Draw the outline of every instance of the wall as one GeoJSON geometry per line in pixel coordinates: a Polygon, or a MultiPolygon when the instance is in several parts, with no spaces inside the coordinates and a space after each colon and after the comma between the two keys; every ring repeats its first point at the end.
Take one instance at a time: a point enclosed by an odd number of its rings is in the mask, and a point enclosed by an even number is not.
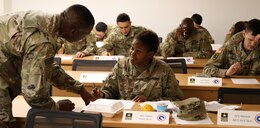
{"type": "Polygon", "coordinates": [[[216,43],[223,43],[224,38],[226,33],[232,24],[240,20],[248,20],[254,18],[260,19],[260,15],[259,14],[260,10],[259,6],[260,4],[260,0],[10,0],[12,4],[11,9],[6,11],[18,11],[34,9],[35,10],[41,10],[46,11],[52,13],[58,13],[70,5],[77,3],[82,4],[88,7],[92,12],[97,22],[99,21],[103,21],[109,24],[116,24],[116,17],[119,13],[123,12],[128,13],[132,21],[132,25],[140,25],[151,29],[158,33],[158,35],[164,38],[166,37],[167,33],[178,26],[184,17],[190,17],[194,13],[198,13],[202,15],[204,19],[202,25],[207,28],[214,38],[216,43]]]}

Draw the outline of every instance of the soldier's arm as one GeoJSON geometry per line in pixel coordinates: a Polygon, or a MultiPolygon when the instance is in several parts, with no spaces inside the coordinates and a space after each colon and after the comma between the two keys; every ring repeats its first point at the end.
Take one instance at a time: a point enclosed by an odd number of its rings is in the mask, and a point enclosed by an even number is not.
{"type": "Polygon", "coordinates": [[[107,38],[103,41],[104,43],[104,44],[101,48],[100,47],[97,51],[98,54],[102,54],[104,52],[111,52],[113,49],[113,44],[116,43],[116,34],[114,33],[110,33],[107,38]]]}
{"type": "Polygon", "coordinates": [[[177,100],[182,100],[184,97],[183,93],[179,86],[179,83],[174,74],[174,73],[170,67],[169,66],[168,72],[167,72],[165,77],[163,77],[163,99],[166,100],[176,101],[177,100]]]}
{"type": "Polygon", "coordinates": [[[102,93],[104,94],[104,98],[114,99],[118,99],[119,95],[119,89],[118,91],[119,82],[117,74],[118,76],[118,62],[113,69],[112,71],[103,83],[102,87],[101,88],[102,93]]]}
{"type": "Polygon", "coordinates": [[[175,52],[175,48],[177,43],[177,40],[174,38],[175,32],[172,32],[168,34],[165,40],[165,42],[162,42],[160,45],[161,55],[164,57],[169,57],[174,56],[175,52]]]}
{"type": "Polygon", "coordinates": [[[223,49],[220,53],[215,53],[208,61],[205,66],[203,70],[203,73],[216,77],[226,77],[225,72],[226,74],[227,69],[223,68],[225,63],[226,64],[228,63],[225,61],[227,56],[226,48],[224,46],[223,49]]]}
{"type": "MultiPolygon", "coordinates": [[[[50,84],[46,81],[50,80],[54,80],[53,76],[54,77],[58,77],[54,79],[59,79],[59,77],[64,78],[62,82],[61,82],[57,80],[56,82],[59,87],[75,92],[79,92],[82,86],[82,84],[77,84],[75,80],[74,80],[63,72],[61,72],[58,68],[54,67],[53,61],[54,61],[55,49],[53,45],[49,43],[43,43],[39,45],[30,45],[28,46],[25,54],[24,53],[22,68],[21,72],[22,82],[22,90],[24,98],[25,98],[29,105],[35,108],[42,108],[58,110],[58,105],[54,102],[49,93],[50,89],[50,84]]],[[[28,40],[28,44],[32,42],[29,41],[35,42],[33,41],[41,41],[36,39],[36,40],[30,39],[32,40],[28,40]]]]}

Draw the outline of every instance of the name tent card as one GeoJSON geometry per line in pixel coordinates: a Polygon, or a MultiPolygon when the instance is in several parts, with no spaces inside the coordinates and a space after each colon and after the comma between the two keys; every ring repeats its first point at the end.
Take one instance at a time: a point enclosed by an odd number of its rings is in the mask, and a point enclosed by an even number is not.
{"type": "Polygon", "coordinates": [[[122,121],[122,122],[131,123],[138,123],[155,124],[169,124],[170,113],[168,112],[152,112],[136,111],[127,111],[125,110],[123,114],[122,121]]]}
{"type": "Polygon", "coordinates": [[[125,57],[123,56],[94,56],[94,60],[114,60],[119,61],[117,60],[122,59],[125,57]]]}
{"type": "Polygon", "coordinates": [[[192,77],[188,77],[188,85],[197,85],[212,86],[222,86],[222,78],[210,77],[202,77],[190,76],[192,77]]]}
{"type": "Polygon", "coordinates": [[[167,57],[167,59],[185,59],[186,64],[194,64],[194,60],[193,57],[167,57]]]}
{"type": "Polygon", "coordinates": [[[228,110],[223,110],[219,109],[218,111],[217,120],[217,124],[220,125],[231,125],[248,126],[255,126],[260,127],[260,111],[246,111],[228,110]]]}

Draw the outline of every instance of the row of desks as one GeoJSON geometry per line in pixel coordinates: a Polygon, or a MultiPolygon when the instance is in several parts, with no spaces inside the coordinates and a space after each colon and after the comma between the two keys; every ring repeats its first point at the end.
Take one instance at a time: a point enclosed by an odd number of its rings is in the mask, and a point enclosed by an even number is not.
{"type": "MultiPolygon", "coordinates": [[[[193,75],[195,74],[175,74],[177,79],[179,80],[179,84],[184,94],[185,98],[193,97],[197,97],[203,100],[208,101],[213,101],[217,100],[218,88],[219,90],[220,86],[198,86],[188,85],[188,77],[193,75]]],[[[101,76],[99,77],[95,77],[95,79],[90,79],[86,82],[84,83],[85,87],[88,91],[92,91],[93,85],[94,82],[98,88],[99,86],[99,89],[102,85],[102,82],[110,72],[105,72],[81,71],[66,71],[66,73],[67,73],[75,79],[78,80],[80,79],[80,74],[82,73],[86,73],[88,77],[89,76],[101,76]]],[[[248,85],[234,84],[233,83],[230,78],[223,78],[223,86],[220,87],[235,88],[243,88],[260,89],[260,86],[257,84],[248,85]]],[[[53,87],[53,91],[52,91],[54,96],[78,96],[80,95],[76,94],[62,90],[56,89],[58,88],[53,87]]],[[[260,77],[254,76],[237,76],[235,77],[246,78],[257,78],[258,81],[260,81],[260,77]]]]}
{"type": "MultiPolygon", "coordinates": [[[[237,126],[217,125],[217,113],[208,113],[209,117],[212,121],[215,124],[202,124],[184,125],[176,124],[173,118],[170,118],[170,121],[168,125],[151,124],[147,124],[139,123],[141,124],[131,123],[126,123],[122,122],[122,113],[120,113],[115,115],[115,116],[111,118],[107,117],[103,117],[102,126],[105,128],[107,127],[124,128],[170,128],[174,127],[175,128],[193,128],[195,127],[200,128],[204,127],[205,128],[227,127],[239,127],[237,126]]],[[[24,128],[24,124],[27,113],[30,108],[23,98],[22,96],[19,96],[14,99],[13,104],[13,108],[14,118],[15,116],[17,121],[16,124],[17,126],[14,127],[19,128],[24,128]]],[[[75,103],[75,111],[80,112],[80,111],[84,105],[85,107],[83,100],[79,97],[51,97],[56,101],[63,99],[69,99],[73,102],[75,103]]],[[[243,104],[241,108],[241,110],[260,111],[260,105],[249,105],[243,104]]],[[[135,103],[131,110],[140,110],[140,108],[139,103],[135,103]]]]}
{"type": "MultiPolygon", "coordinates": [[[[65,70],[72,70],[72,63],[74,59],[80,59],[93,60],[93,56],[88,56],[81,58],[75,58],[75,56],[73,55],[59,54],[57,55],[56,56],[56,57],[60,57],[62,58],[61,63],[61,67],[65,70]]],[[[201,73],[205,64],[207,63],[208,59],[194,59],[194,64],[187,64],[187,70],[189,74],[201,73]]]]}

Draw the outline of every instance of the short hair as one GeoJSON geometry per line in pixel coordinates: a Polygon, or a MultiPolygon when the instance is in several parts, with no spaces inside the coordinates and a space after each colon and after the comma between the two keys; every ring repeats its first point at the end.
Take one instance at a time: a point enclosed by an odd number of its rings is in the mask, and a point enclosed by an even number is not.
{"type": "Polygon", "coordinates": [[[194,26],[193,21],[191,18],[184,18],[182,22],[182,25],[185,24],[189,26],[194,26]]]}
{"type": "Polygon", "coordinates": [[[248,22],[246,25],[245,31],[246,30],[248,32],[252,32],[252,35],[255,36],[258,34],[260,34],[260,20],[256,19],[253,19],[249,21],[248,22]]]}
{"type": "Polygon", "coordinates": [[[130,17],[125,13],[122,13],[118,15],[116,20],[118,21],[116,22],[123,22],[130,21],[130,17]]]}
{"type": "Polygon", "coordinates": [[[70,13],[70,14],[76,16],[73,18],[77,18],[78,19],[77,22],[79,25],[84,26],[93,26],[95,23],[94,17],[93,16],[89,9],[82,5],[78,4],[75,4],[67,8],[67,12],[70,13]]]}
{"type": "Polygon", "coordinates": [[[230,34],[233,35],[244,30],[246,26],[247,21],[240,21],[236,22],[234,26],[234,31],[230,34]]]}
{"type": "Polygon", "coordinates": [[[196,13],[194,14],[193,14],[191,18],[195,23],[200,25],[201,24],[203,19],[202,20],[202,16],[196,13]]]}
{"type": "Polygon", "coordinates": [[[96,31],[103,32],[105,32],[106,31],[108,27],[106,26],[108,25],[103,22],[98,22],[95,27],[96,31]]]}
{"type": "Polygon", "coordinates": [[[139,33],[135,36],[136,41],[137,40],[145,46],[148,50],[149,51],[153,51],[155,54],[157,51],[159,46],[159,42],[158,35],[156,33],[149,30],[144,30],[146,31],[143,31],[139,33]]]}

